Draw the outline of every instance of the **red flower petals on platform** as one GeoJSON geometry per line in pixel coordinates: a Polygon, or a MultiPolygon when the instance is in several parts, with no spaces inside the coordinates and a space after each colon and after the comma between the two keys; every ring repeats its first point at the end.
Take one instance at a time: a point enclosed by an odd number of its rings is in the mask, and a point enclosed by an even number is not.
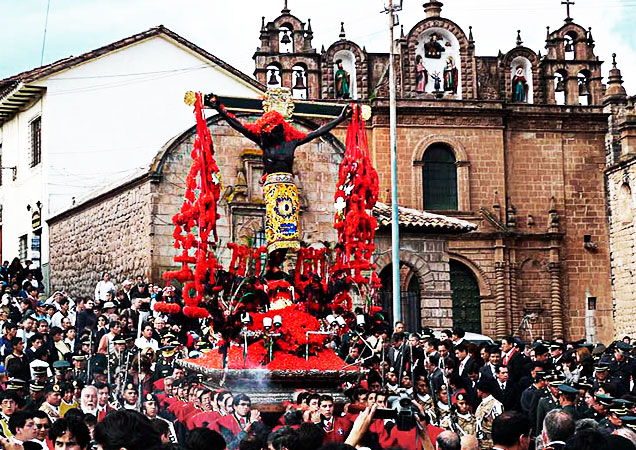
{"type": "Polygon", "coordinates": [[[156,302],[153,307],[154,310],[161,313],[168,314],[175,314],[180,313],[181,309],[180,305],[174,303],[162,302],[156,302]]]}
{"type": "Polygon", "coordinates": [[[279,125],[283,127],[284,135],[287,142],[304,139],[306,135],[289,124],[279,112],[273,110],[263,114],[254,124],[245,124],[246,129],[259,136],[264,132],[271,132],[275,127],[279,125]]]}

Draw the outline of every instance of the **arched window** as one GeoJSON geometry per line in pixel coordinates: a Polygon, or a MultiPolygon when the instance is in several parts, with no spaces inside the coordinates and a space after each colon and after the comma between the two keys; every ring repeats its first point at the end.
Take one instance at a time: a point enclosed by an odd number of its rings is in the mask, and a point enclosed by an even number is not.
{"type": "Polygon", "coordinates": [[[281,72],[281,68],[275,64],[271,64],[267,66],[267,77],[268,83],[267,81],[268,88],[274,88],[281,87],[282,83],[281,72]]]}
{"type": "Polygon", "coordinates": [[[293,83],[292,94],[294,99],[307,99],[308,95],[307,76],[307,71],[305,67],[301,64],[297,64],[292,67],[293,83]]]}
{"type": "Polygon", "coordinates": [[[426,210],[458,210],[457,177],[456,160],[453,152],[446,145],[436,144],[427,149],[424,155],[423,162],[423,208],[426,210]]]}
{"type": "Polygon", "coordinates": [[[293,30],[292,26],[288,24],[285,24],[280,27],[279,36],[279,53],[294,53],[293,35],[293,30]]]}

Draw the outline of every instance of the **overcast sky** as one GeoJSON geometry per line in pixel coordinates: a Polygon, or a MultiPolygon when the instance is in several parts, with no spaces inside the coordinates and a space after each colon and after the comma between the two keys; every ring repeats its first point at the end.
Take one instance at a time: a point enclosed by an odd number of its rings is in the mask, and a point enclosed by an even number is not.
{"type": "MultiPolygon", "coordinates": [[[[51,0],[44,58],[44,64],[72,55],[76,55],[150,28],[162,24],[251,76],[255,67],[251,57],[259,43],[261,16],[269,21],[279,16],[284,0],[51,0]]],[[[478,55],[485,56],[507,51],[515,45],[516,30],[521,28],[524,45],[543,53],[547,25],[553,30],[561,26],[566,15],[560,0],[446,0],[442,15],[454,21],[466,31],[472,25],[478,55]]],[[[319,51],[322,44],[327,47],[339,38],[340,22],[345,21],[346,37],[373,52],[387,52],[388,34],[385,15],[380,13],[383,0],[288,0],[292,13],[304,21],[311,17],[314,34],[314,45],[319,51]]],[[[636,0],[577,0],[571,11],[575,21],[586,28],[591,26],[596,43],[596,53],[604,62],[604,77],[611,67],[611,54],[615,52],[630,96],[636,93],[636,34],[633,29],[636,17],[636,0]]],[[[44,27],[48,0],[0,0],[0,79],[40,65],[44,27]]],[[[399,16],[407,32],[424,17],[423,0],[404,0],[404,10],[399,16]]]]}

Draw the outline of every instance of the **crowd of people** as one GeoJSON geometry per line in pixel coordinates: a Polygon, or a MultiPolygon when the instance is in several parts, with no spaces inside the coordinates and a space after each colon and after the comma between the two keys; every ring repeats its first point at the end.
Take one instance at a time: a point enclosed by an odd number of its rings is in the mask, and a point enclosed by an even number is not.
{"type": "Polygon", "coordinates": [[[205,319],[193,320],[153,311],[153,302],[179,297],[178,289],[148,284],[141,276],[116,283],[105,272],[89,297],[71,298],[63,292],[44,295],[41,272],[16,260],[0,266],[1,294],[0,319],[0,444],[9,449],[70,449],[139,450],[180,449],[303,450],[364,448],[418,450],[535,449],[636,449],[636,403],[634,350],[629,337],[608,345],[564,341],[558,337],[526,343],[514,336],[496,341],[468,342],[462,329],[435,331],[425,328],[418,333],[407,333],[403,324],[359,319],[363,312],[336,311],[321,320],[324,332],[330,333],[326,345],[338,353],[346,365],[360,366],[358,380],[338,387],[338,392],[313,391],[310,385],[276,408],[251,403],[249,383],[240,393],[217,387],[200,375],[185,371],[176,361],[219,349],[219,339],[205,319]]]}

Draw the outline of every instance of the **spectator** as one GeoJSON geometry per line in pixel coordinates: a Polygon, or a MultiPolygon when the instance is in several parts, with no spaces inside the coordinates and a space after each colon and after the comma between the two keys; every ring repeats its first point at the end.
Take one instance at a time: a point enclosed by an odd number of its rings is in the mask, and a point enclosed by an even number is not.
{"type": "Polygon", "coordinates": [[[494,419],[492,426],[492,435],[493,449],[496,448],[500,450],[527,450],[530,442],[530,435],[531,427],[529,419],[521,413],[514,411],[505,412],[494,419]]]}
{"type": "MultiPolygon", "coordinates": [[[[60,419],[53,424],[49,433],[49,438],[55,449],[84,450],[89,449],[91,439],[89,430],[86,424],[80,420],[66,419],[60,419]]],[[[126,430],[131,434],[130,439],[135,439],[130,429],[126,430]]],[[[114,450],[114,447],[107,450],[114,450]]]]}
{"type": "Polygon", "coordinates": [[[574,434],[575,428],[574,420],[570,414],[562,410],[551,410],[546,415],[543,423],[542,440],[545,444],[545,449],[562,450],[565,446],[568,439],[574,434]]]}

